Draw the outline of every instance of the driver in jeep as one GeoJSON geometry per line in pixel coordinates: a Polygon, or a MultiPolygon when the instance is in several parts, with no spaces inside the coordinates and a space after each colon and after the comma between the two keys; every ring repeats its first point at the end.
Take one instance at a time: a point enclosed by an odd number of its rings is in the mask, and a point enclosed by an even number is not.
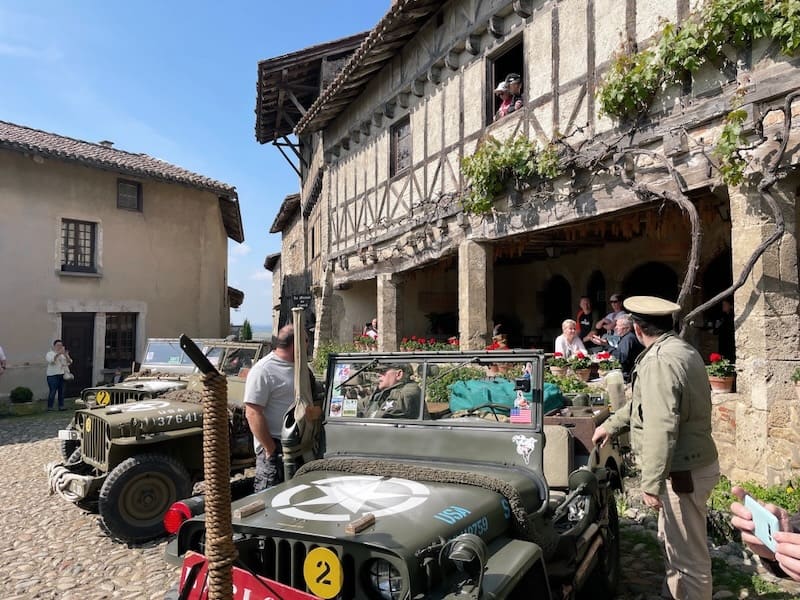
{"type": "Polygon", "coordinates": [[[411,369],[406,363],[405,365],[383,365],[377,368],[378,382],[376,390],[367,398],[360,400],[358,408],[358,418],[406,418],[415,419],[419,417],[421,401],[421,390],[417,383],[409,380],[411,369]]]}

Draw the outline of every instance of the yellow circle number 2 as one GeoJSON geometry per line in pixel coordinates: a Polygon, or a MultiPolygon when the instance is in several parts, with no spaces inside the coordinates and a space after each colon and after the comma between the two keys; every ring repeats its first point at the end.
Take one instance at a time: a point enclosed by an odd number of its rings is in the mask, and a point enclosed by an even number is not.
{"type": "Polygon", "coordinates": [[[320,547],[312,550],[306,557],[303,567],[304,578],[309,590],[315,595],[326,600],[333,598],[341,591],[343,584],[343,574],[341,564],[337,555],[329,549],[320,547]]]}
{"type": "Polygon", "coordinates": [[[105,406],[109,404],[111,399],[109,392],[104,390],[100,390],[96,396],[96,400],[97,404],[101,406],[105,406]]]}

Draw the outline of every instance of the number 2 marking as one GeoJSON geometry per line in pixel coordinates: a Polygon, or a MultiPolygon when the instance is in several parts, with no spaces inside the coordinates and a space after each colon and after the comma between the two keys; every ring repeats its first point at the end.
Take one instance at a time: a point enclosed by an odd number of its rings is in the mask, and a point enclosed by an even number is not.
{"type": "Polygon", "coordinates": [[[332,585],[332,581],[326,578],[329,573],[330,573],[331,569],[330,565],[326,562],[322,561],[318,561],[316,565],[318,569],[324,566],[322,571],[315,581],[324,585],[332,585]]]}

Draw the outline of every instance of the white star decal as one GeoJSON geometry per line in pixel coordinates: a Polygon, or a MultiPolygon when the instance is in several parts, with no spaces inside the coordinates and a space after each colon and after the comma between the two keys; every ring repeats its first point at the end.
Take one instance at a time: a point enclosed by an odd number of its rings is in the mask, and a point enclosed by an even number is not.
{"type": "Polygon", "coordinates": [[[295,486],[277,494],[271,502],[272,507],[287,516],[306,520],[329,521],[350,521],[355,514],[370,512],[377,517],[404,512],[422,504],[429,496],[429,489],[424,485],[413,481],[396,478],[384,478],[376,476],[342,476],[315,480],[311,485],[303,484],[295,486]],[[314,493],[312,498],[293,500],[298,493],[306,497],[314,493]],[[338,508],[348,512],[331,512],[338,508]]]}

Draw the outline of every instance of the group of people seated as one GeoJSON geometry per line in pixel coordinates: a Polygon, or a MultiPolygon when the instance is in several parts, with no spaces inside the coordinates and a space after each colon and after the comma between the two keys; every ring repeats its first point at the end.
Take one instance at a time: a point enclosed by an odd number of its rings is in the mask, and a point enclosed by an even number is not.
{"type": "Polygon", "coordinates": [[[612,310],[600,320],[593,322],[591,300],[586,296],[581,297],[579,310],[575,319],[567,319],[562,322],[562,334],[555,339],[554,352],[559,353],[565,358],[569,359],[579,353],[587,355],[603,351],[608,353],[620,363],[626,381],[628,380],[636,359],[644,348],[634,333],[632,317],[622,309],[622,296],[614,293],[609,300],[612,310]]]}

